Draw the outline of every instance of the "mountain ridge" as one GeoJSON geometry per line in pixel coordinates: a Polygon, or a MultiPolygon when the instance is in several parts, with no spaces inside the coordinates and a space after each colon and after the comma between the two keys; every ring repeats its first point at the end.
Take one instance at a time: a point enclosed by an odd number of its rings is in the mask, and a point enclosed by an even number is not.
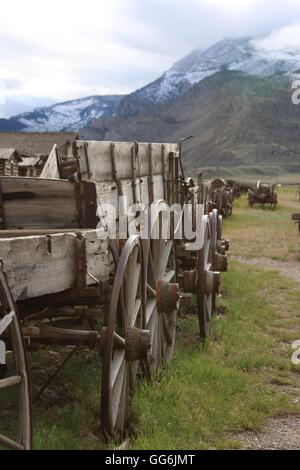
{"type": "Polygon", "coordinates": [[[95,95],[83,98],[56,103],[50,106],[44,107],[37,107],[31,112],[25,112],[7,119],[0,119],[0,130],[5,131],[15,130],[19,131],[34,132],[78,131],[80,127],[88,125],[92,120],[96,118],[113,116],[116,112],[120,102],[125,95],[95,95]]]}

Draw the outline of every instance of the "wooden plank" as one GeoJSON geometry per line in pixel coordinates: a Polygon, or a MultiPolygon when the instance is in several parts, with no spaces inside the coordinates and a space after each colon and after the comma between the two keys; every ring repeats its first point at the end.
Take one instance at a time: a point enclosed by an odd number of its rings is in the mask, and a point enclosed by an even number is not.
{"type": "Polygon", "coordinates": [[[0,390],[3,389],[20,384],[21,382],[21,376],[13,376],[0,380],[0,390]]]}
{"type": "Polygon", "coordinates": [[[60,173],[58,164],[57,153],[57,148],[56,144],[55,144],[52,149],[45,164],[41,174],[40,177],[42,178],[46,178],[59,179],[60,177],[60,173]]]}
{"type": "MultiPolygon", "coordinates": [[[[112,142],[93,142],[75,141],[76,151],[78,155],[81,174],[83,179],[91,179],[97,182],[108,181],[113,181],[111,158],[111,146],[112,142]]],[[[132,149],[135,145],[135,142],[114,142],[116,168],[118,174],[118,178],[122,179],[127,179],[132,178],[132,149]]],[[[162,146],[164,145],[165,149],[166,161],[168,161],[168,154],[173,153],[178,158],[178,148],[177,144],[168,144],[152,143],[152,167],[153,175],[163,174],[162,161],[162,146]]],[[[137,159],[137,174],[142,177],[150,175],[149,160],[149,143],[139,143],[136,155],[137,159]]]]}
{"type": "MultiPolygon", "coordinates": [[[[118,223],[115,223],[116,219],[118,221],[120,217],[120,209],[119,205],[121,201],[119,199],[116,184],[112,182],[102,182],[96,184],[98,207],[98,216],[103,227],[110,227],[110,239],[119,238],[118,223]],[[111,206],[112,211],[109,210],[111,206]]],[[[138,198],[137,202],[149,207],[149,183],[147,177],[143,177],[141,183],[139,179],[136,180],[136,191],[138,198]]],[[[132,188],[132,179],[122,179],[122,188],[123,196],[127,201],[127,208],[130,209],[130,206],[134,205],[134,200],[132,188]]],[[[153,186],[154,200],[156,201],[164,198],[164,190],[163,177],[160,175],[155,175],[153,178],[153,186]]],[[[128,217],[128,226],[130,226],[129,235],[135,233],[135,214],[128,217]],[[133,222],[134,228],[131,226],[133,222]]]]}
{"type": "MultiPolygon", "coordinates": [[[[76,280],[75,271],[75,258],[76,234],[71,233],[0,239],[0,257],[3,261],[5,271],[8,279],[8,283],[15,301],[56,293],[75,287],[76,280]]],[[[80,231],[86,236],[87,272],[100,281],[107,281],[113,268],[111,256],[109,256],[107,240],[98,239],[96,230],[80,231]]],[[[92,286],[96,282],[87,275],[87,284],[92,286]]]]}
{"type": "Polygon", "coordinates": [[[5,221],[5,226],[7,229],[22,228],[55,228],[76,227],[79,225],[78,218],[78,210],[76,205],[74,185],[66,180],[58,180],[35,178],[19,177],[9,178],[1,177],[2,197],[5,221]]]}

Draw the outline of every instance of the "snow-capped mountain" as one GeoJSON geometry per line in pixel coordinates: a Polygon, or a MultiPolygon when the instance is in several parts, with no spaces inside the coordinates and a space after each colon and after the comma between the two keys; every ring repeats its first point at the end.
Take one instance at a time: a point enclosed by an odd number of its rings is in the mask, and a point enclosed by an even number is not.
{"type": "Polygon", "coordinates": [[[36,108],[33,112],[20,114],[9,119],[0,119],[0,131],[18,130],[27,131],[77,131],[84,128],[88,129],[92,121],[103,118],[126,117],[150,113],[160,115],[160,105],[175,100],[204,79],[224,70],[244,72],[249,75],[261,77],[270,77],[277,74],[292,74],[300,71],[300,49],[285,46],[279,47],[277,42],[276,47],[272,49],[276,32],[266,36],[257,38],[227,38],[205,50],[195,50],[176,63],[157,80],[142,88],[126,96],[94,96],[56,104],[49,107],[36,108]]]}
{"type": "Polygon", "coordinates": [[[124,98],[121,103],[118,114],[125,115],[133,115],[145,111],[145,107],[152,108],[156,105],[173,99],[184,93],[195,84],[212,75],[223,70],[241,71],[253,76],[266,77],[281,73],[292,73],[300,70],[300,51],[290,50],[273,50],[265,46],[264,38],[227,38],[205,50],[196,50],[175,64],[156,81],[124,98]]]}
{"type": "Polygon", "coordinates": [[[121,95],[113,95],[109,96],[92,96],[85,98],[60,103],[47,107],[42,107],[36,108],[33,112],[29,112],[17,115],[7,120],[1,120],[0,125],[0,129],[5,130],[9,130],[13,128],[27,132],[78,131],[81,127],[88,126],[93,119],[103,117],[110,117],[114,116],[121,100],[124,97],[121,95]]]}

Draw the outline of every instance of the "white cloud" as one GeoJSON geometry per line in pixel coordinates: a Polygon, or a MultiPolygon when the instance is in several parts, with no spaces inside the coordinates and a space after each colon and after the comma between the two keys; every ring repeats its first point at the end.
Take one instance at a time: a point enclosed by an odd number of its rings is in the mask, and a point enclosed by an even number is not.
{"type": "Polygon", "coordinates": [[[219,8],[224,10],[228,10],[232,13],[234,11],[247,10],[253,8],[257,6],[257,0],[245,0],[238,2],[235,0],[194,0],[196,3],[201,4],[205,4],[211,6],[215,6],[219,8]]]}
{"type": "Polygon", "coordinates": [[[258,50],[267,51],[279,51],[288,50],[291,52],[300,52],[300,22],[296,22],[279,29],[272,32],[268,35],[262,39],[255,40],[254,44],[258,50]]]}
{"type": "MultiPolygon", "coordinates": [[[[295,19],[300,19],[299,0],[196,0],[53,0],[11,0],[1,3],[0,30],[0,94],[2,113],[8,115],[11,108],[2,103],[14,102],[14,111],[19,100],[21,112],[25,102],[27,110],[40,97],[40,104],[55,100],[65,100],[94,94],[127,93],[155,79],[174,62],[195,48],[204,48],[228,35],[236,36],[255,35],[278,29],[295,19]]],[[[299,30],[295,27],[269,37],[262,47],[277,47],[284,42],[294,46],[300,37],[299,30]]]]}
{"type": "Polygon", "coordinates": [[[1,96],[12,97],[41,96],[58,100],[62,100],[93,94],[127,93],[144,84],[137,69],[137,80],[132,83],[125,79],[128,67],[137,68],[137,64],[147,74],[155,78],[163,66],[163,60],[159,53],[154,53],[150,50],[142,54],[137,47],[132,47],[118,40],[119,31],[133,30],[137,36],[149,35],[145,27],[142,32],[140,25],[135,23],[128,18],[124,25],[118,13],[122,1],[101,2],[95,0],[75,1],[71,2],[59,0],[45,1],[30,0],[24,1],[11,0],[1,7],[0,28],[0,35],[2,46],[0,50],[0,82],[18,80],[17,86],[5,91],[3,85],[1,96]],[[95,81],[95,71],[98,76],[95,81]],[[81,79],[82,74],[86,80],[81,79]]]}

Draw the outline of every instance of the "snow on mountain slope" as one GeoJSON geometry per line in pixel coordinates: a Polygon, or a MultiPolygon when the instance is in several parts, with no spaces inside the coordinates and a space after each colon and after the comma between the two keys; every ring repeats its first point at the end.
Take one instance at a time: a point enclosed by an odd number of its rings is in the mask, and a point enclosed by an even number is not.
{"type": "Polygon", "coordinates": [[[89,125],[93,118],[108,117],[113,117],[123,96],[93,96],[81,99],[56,104],[49,107],[43,107],[37,108],[32,112],[24,113],[13,117],[8,121],[19,123],[23,131],[33,132],[70,131],[76,131],[83,127],[89,125]]]}
{"type": "Polygon", "coordinates": [[[145,110],[145,106],[152,106],[173,99],[182,94],[195,84],[216,73],[223,70],[230,70],[241,71],[255,76],[266,77],[281,73],[292,73],[300,69],[300,51],[290,50],[273,50],[264,46],[263,38],[227,38],[203,51],[199,50],[194,51],[175,64],[156,81],[126,97],[122,101],[119,110],[120,115],[132,115],[145,110]]]}

